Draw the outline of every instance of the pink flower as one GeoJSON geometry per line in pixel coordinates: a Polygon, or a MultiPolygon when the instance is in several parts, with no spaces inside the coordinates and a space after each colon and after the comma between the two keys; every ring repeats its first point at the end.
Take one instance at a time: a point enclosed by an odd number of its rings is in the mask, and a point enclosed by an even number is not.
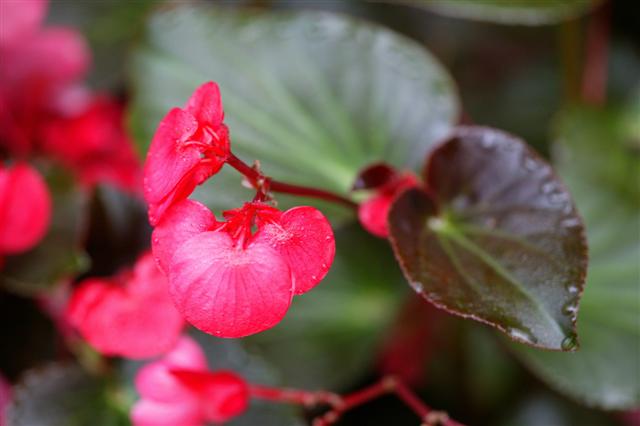
{"type": "Polygon", "coordinates": [[[141,188],[141,166],[138,160],[131,141],[125,130],[123,107],[114,100],[104,96],[96,96],[88,106],[79,114],[69,117],[52,119],[43,126],[42,135],[43,150],[74,170],[79,176],[81,182],[90,188],[99,183],[110,183],[132,192],[138,192],[141,188]]]}
{"type": "Polygon", "coordinates": [[[15,254],[26,251],[34,247],[45,235],[48,229],[51,217],[51,198],[46,184],[38,172],[26,163],[18,163],[6,169],[0,163],[0,254],[15,254]]]}
{"type": "Polygon", "coordinates": [[[307,292],[320,282],[329,270],[335,254],[335,241],[329,222],[317,209],[310,207],[296,207],[283,212],[260,202],[247,203],[241,208],[225,212],[225,222],[218,222],[210,211],[200,203],[190,200],[185,200],[170,209],[153,233],[153,252],[161,268],[168,274],[171,294],[178,309],[192,325],[208,333],[220,337],[241,337],[260,332],[272,327],[282,320],[288,309],[293,296],[307,292]]]}
{"type": "Polygon", "coordinates": [[[248,406],[249,390],[247,383],[234,373],[226,371],[209,372],[204,354],[198,345],[190,337],[183,336],[172,351],[159,360],[143,367],[136,376],[136,386],[142,398],[133,407],[131,413],[132,423],[136,426],[199,426],[207,422],[224,422],[244,412],[248,406]]]}
{"type": "Polygon", "coordinates": [[[144,170],[144,193],[149,206],[149,218],[152,225],[156,225],[170,206],[186,198],[193,192],[194,188],[219,171],[230,154],[230,146],[228,129],[223,123],[224,115],[219,88],[215,83],[209,82],[199,87],[188,101],[184,109],[173,108],[160,123],[149,149],[144,170]]]}
{"type": "Polygon", "coordinates": [[[41,0],[25,1],[14,1],[0,0],[2,9],[0,16],[0,104],[0,142],[7,150],[16,155],[23,156],[30,154],[36,147],[39,126],[45,118],[52,114],[66,113],[61,108],[60,99],[77,87],[78,82],[86,73],[90,60],[89,50],[82,36],[71,29],[59,27],[39,28],[46,9],[46,2],[41,0]]]}
{"type": "Polygon", "coordinates": [[[127,270],[112,278],[90,278],[84,281],[74,293],[68,306],[66,314],[67,319],[96,350],[107,355],[117,355],[133,358],[144,358],[162,354],[173,346],[182,330],[184,322],[181,316],[176,310],[168,294],[166,278],[157,267],[151,255],[146,253],[137,261],[132,271],[127,270]]]}
{"type": "Polygon", "coordinates": [[[374,189],[374,194],[359,205],[358,214],[359,219],[363,227],[370,233],[379,237],[385,238],[388,236],[387,221],[388,212],[395,198],[407,189],[418,186],[418,179],[413,173],[409,172],[400,173],[390,167],[383,165],[375,165],[368,168],[362,173],[355,189],[374,189]]]}

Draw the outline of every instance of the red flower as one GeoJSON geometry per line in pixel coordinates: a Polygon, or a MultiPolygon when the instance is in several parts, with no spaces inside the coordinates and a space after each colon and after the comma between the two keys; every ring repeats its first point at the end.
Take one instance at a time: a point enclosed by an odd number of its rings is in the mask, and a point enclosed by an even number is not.
{"type": "Polygon", "coordinates": [[[329,223],[319,211],[311,207],[296,207],[283,212],[259,202],[247,203],[241,208],[225,212],[226,222],[218,222],[210,211],[200,203],[190,200],[185,200],[170,209],[153,233],[153,252],[159,264],[169,275],[170,292],[179,311],[197,328],[219,337],[241,337],[264,331],[281,321],[289,307],[292,297],[309,291],[324,278],[333,260],[335,252],[334,236],[329,223]],[[252,234],[253,226],[258,229],[252,234]]]}
{"type": "Polygon", "coordinates": [[[132,423],[136,426],[199,426],[207,422],[224,422],[244,412],[248,406],[249,390],[247,383],[233,372],[223,371],[209,372],[203,352],[193,340],[185,336],[179,340],[175,348],[161,359],[142,368],[136,376],[136,386],[142,398],[133,407],[131,413],[132,423]]]}
{"type": "Polygon", "coordinates": [[[163,353],[174,345],[184,325],[182,317],[176,310],[168,294],[166,277],[158,269],[151,255],[147,253],[137,261],[133,271],[124,271],[113,279],[91,278],[84,281],[74,293],[67,309],[66,318],[94,348],[105,355],[118,355],[133,358],[145,358],[163,353]]]}
{"type": "Polygon", "coordinates": [[[393,173],[387,181],[379,186],[375,187],[375,193],[368,199],[359,205],[358,214],[359,219],[363,227],[369,232],[374,235],[385,238],[388,236],[387,221],[388,213],[393,202],[397,196],[406,190],[413,187],[418,186],[418,179],[414,174],[409,172],[399,173],[393,173]]]}
{"type": "Polygon", "coordinates": [[[4,168],[0,163],[0,254],[16,254],[31,249],[45,236],[49,226],[51,215],[51,199],[46,184],[38,172],[26,163],[18,163],[9,168],[4,168]]]}
{"type": "Polygon", "coordinates": [[[230,154],[230,146],[228,129],[223,123],[224,114],[219,89],[215,83],[209,82],[199,87],[190,98],[184,109],[173,108],[160,123],[149,149],[144,170],[144,187],[145,197],[149,205],[149,218],[152,225],[156,225],[170,206],[186,198],[193,192],[194,188],[219,171],[230,154]]]}
{"type": "Polygon", "coordinates": [[[123,107],[114,100],[98,95],[81,113],[68,118],[59,118],[51,120],[44,126],[42,133],[43,150],[77,172],[82,183],[90,187],[103,182],[110,183],[132,192],[139,192],[141,185],[141,166],[138,160],[131,141],[125,130],[123,107]]]}
{"type": "Polygon", "coordinates": [[[14,154],[22,156],[30,154],[35,147],[38,127],[44,118],[52,114],[65,114],[72,106],[66,100],[69,92],[77,92],[77,81],[85,75],[88,68],[90,56],[86,43],[80,34],[70,29],[60,27],[38,28],[46,10],[46,1],[2,1],[2,12],[0,16],[0,104],[0,144],[14,154]]]}

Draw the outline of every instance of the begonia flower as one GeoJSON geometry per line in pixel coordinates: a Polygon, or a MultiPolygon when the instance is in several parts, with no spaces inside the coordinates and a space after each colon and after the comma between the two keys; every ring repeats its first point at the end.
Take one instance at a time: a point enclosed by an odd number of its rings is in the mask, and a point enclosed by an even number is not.
{"type": "Polygon", "coordinates": [[[311,207],[295,207],[284,212],[260,202],[247,203],[241,208],[224,212],[225,221],[219,223],[208,209],[197,201],[185,200],[170,209],[154,231],[152,240],[154,255],[162,269],[168,274],[171,294],[178,309],[190,323],[201,330],[219,337],[242,337],[263,331],[274,326],[285,316],[293,296],[307,292],[320,282],[329,270],[335,254],[335,241],[329,221],[316,209],[311,207]]]}
{"type": "Polygon", "coordinates": [[[191,338],[183,336],[172,351],[159,360],[145,366],[138,373],[135,380],[137,390],[142,398],[136,402],[131,411],[131,419],[134,426],[200,426],[208,422],[222,423],[244,412],[248,406],[249,394],[248,384],[240,377],[230,371],[209,371],[204,354],[199,346],[191,338]]]}
{"type": "Polygon", "coordinates": [[[41,0],[27,1],[13,1],[1,0],[2,12],[0,16],[0,104],[0,146],[14,155],[23,156],[31,154],[37,147],[37,138],[40,124],[51,115],[65,114],[69,108],[69,102],[61,102],[70,91],[76,92],[81,78],[86,74],[90,61],[89,49],[83,37],[78,32],[66,27],[53,27],[39,28],[46,9],[46,2],[41,0]]]}
{"type": "Polygon", "coordinates": [[[398,172],[386,166],[380,165],[375,165],[366,170],[361,175],[368,174],[368,182],[363,186],[355,189],[372,189],[374,192],[370,197],[361,203],[358,208],[358,218],[364,228],[373,235],[384,238],[388,237],[387,217],[391,206],[396,197],[406,190],[410,188],[418,186],[419,182],[417,177],[412,172],[398,172]]]}
{"type": "Polygon", "coordinates": [[[50,225],[52,204],[48,188],[38,171],[27,164],[21,162],[6,168],[0,164],[0,254],[5,255],[17,254],[32,249],[45,235],[50,225]]]}
{"type": "Polygon", "coordinates": [[[83,281],[75,291],[67,308],[66,316],[70,324],[97,350],[106,355],[117,355],[132,358],[146,358],[164,353],[174,345],[183,329],[184,323],[182,316],[177,312],[169,295],[165,276],[157,267],[151,254],[145,254],[136,263],[133,270],[126,270],[111,278],[90,278],[83,281]]]}
{"type": "Polygon", "coordinates": [[[109,183],[131,192],[141,191],[141,165],[134,150],[132,142],[125,130],[123,107],[113,99],[97,95],[82,113],[69,117],[61,117],[50,120],[43,126],[42,137],[43,150],[76,172],[84,185],[91,187],[99,183],[109,183]]]}
{"type": "Polygon", "coordinates": [[[156,225],[170,206],[188,197],[196,187],[221,169],[230,154],[229,131],[223,123],[224,115],[219,88],[214,82],[208,82],[199,87],[190,98],[184,108],[173,108],[161,121],[153,139],[147,155],[144,172],[144,188],[145,198],[149,206],[149,218],[152,225],[156,225]]]}

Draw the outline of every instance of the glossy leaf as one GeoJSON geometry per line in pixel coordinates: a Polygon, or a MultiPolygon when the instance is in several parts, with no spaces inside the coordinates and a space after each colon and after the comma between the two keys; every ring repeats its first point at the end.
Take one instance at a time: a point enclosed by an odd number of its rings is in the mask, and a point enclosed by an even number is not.
{"type": "Polygon", "coordinates": [[[82,271],[88,266],[88,260],[81,248],[82,239],[85,228],[87,197],[73,181],[71,176],[57,169],[53,169],[45,173],[47,184],[51,193],[53,205],[51,224],[45,238],[33,249],[23,254],[15,256],[8,256],[0,272],[0,286],[17,293],[25,295],[31,295],[50,289],[61,279],[69,278],[82,271]]]}
{"type": "Polygon", "coordinates": [[[640,137],[640,96],[636,109],[603,111],[581,108],[565,111],[559,121],[559,169],[575,195],[577,204],[585,218],[590,245],[590,262],[584,294],[581,302],[578,329],[581,339],[581,349],[575,354],[544,353],[514,346],[516,352],[532,370],[557,389],[589,405],[610,409],[628,409],[640,406],[640,322],[640,222],[637,217],[640,210],[640,159],[637,148],[640,137]]]}
{"type": "Polygon", "coordinates": [[[571,350],[576,346],[575,324],[578,300],[582,291],[586,267],[586,244],[583,227],[570,196],[549,165],[518,139],[505,133],[482,127],[462,127],[430,155],[425,173],[425,181],[431,196],[419,189],[409,190],[399,197],[392,207],[389,217],[390,235],[394,249],[408,279],[419,293],[437,306],[453,313],[495,326],[515,340],[548,349],[571,350]]]}
{"type": "Polygon", "coordinates": [[[524,25],[538,25],[553,24],[576,18],[588,12],[602,0],[406,0],[407,3],[424,7],[436,13],[452,17],[505,24],[524,25]]]}
{"type": "MultiPolygon", "coordinates": [[[[439,64],[422,46],[391,31],[371,24],[328,13],[312,12],[289,13],[241,12],[228,9],[181,3],[168,10],[161,10],[150,18],[144,43],[134,52],[133,85],[135,92],[133,119],[141,152],[145,152],[160,119],[172,106],[183,105],[196,86],[213,79],[220,87],[234,152],[247,161],[259,160],[264,172],[276,179],[315,186],[347,194],[359,170],[367,164],[384,160],[402,168],[417,167],[427,149],[450,130],[458,110],[455,90],[450,78],[439,64]]],[[[218,175],[211,181],[221,182],[228,178],[229,186],[211,196],[209,206],[215,210],[238,206],[224,203],[238,192],[243,199],[250,197],[238,187],[239,175],[232,171],[218,175]]]]}

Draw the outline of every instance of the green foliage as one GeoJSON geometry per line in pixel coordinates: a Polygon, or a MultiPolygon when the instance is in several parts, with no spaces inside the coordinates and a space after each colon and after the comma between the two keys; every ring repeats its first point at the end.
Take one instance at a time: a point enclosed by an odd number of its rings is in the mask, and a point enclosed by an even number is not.
{"type": "Polygon", "coordinates": [[[637,127],[640,117],[637,107],[629,110],[574,108],[564,112],[560,117],[557,135],[559,140],[559,167],[574,194],[587,226],[590,249],[590,262],[584,294],[580,305],[578,327],[582,345],[576,354],[562,354],[533,351],[520,347],[514,348],[528,366],[554,387],[589,405],[610,409],[628,409],[640,405],[640,329],[638,323],[640,316],[640,225],[638,214],[640,210],[640,158],[636,147],[640,136],[637,127]]]}
{"type": "Polygon", "coordinates": [[[602,0],[405,0],[408,3],[424,7],[434,12],[453,17],[505,24],[520,25],[537,25],[554,24],[566,20],[573,19],[587,12],[602,0]]]}
{"type": "Polygon", "coordinates": [[[394,203],[389,217],[390,233],[394,248],[408,279],[420,294],[436,305],[450,312],[495,326],[515,340],[548,349],[573,350],[576,345],[575,326],[577,302],[583,285],[586,266],[586,245],[582,223],[574,207],[570,196],[549,165],[519,140],[505,133],[482,127],[464,127],[431,154],[425,173],[425,181],[429,194],[417,189],[407,191],[394,203]]]}
{"type": "Polygon", "coordinates": [[[135,92],[133,122],[140,151],[145,152],[160,119],[171,107],[184,104],[194,89],[205,81],[214,80],[220,85],[234,152],[249,162],[258,158],[264,172],[274,178],[346,193],[360,168],[372,162],[384,160],[400,167],[418,167],[430,146],[449,131],[458,109],[455,90],[450,78],[436,60],[418,44],[381,27],[333,14],[313,12],[276,14],[241,12],[206,6],[183,4],[172,9],[160,11],[151,17],[144,42],[135,52],[133,67],[133,85],[135,92]]]}

